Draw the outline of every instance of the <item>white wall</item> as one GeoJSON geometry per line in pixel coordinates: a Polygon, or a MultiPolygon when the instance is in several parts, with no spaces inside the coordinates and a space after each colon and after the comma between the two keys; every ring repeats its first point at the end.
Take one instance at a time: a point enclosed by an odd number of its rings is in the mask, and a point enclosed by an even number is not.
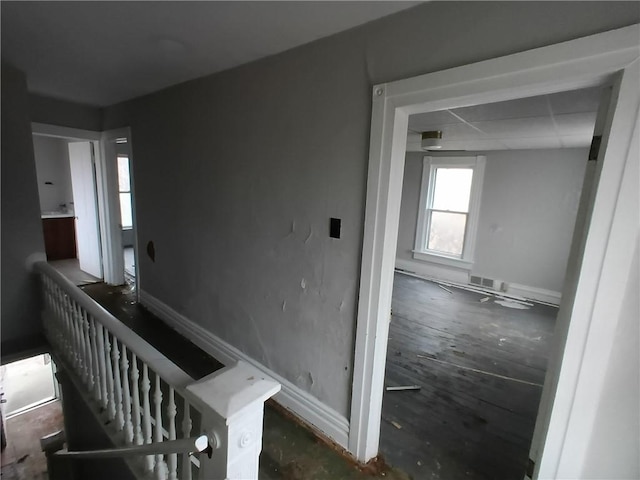
{"type": "Polygon", "coordinates": [[[351,393],[356,308],[364,218],[372,85],[547,45],[637,22],[640,12],[628,3],[534,2],[430,2],[405,12],[233,70],[192,81],[105,110],[105,129],[130,125],[132,130],[138,238],[142,247],[152,240],[155,245],[155,263],[143,254],[139,260],[142,289],[309,393],[335,412],[348,418],[351,393]],[[329,217],[342,218],[342,239],[328,237],[329,217]]]}
{"type": "Polygon", "coordinates": [[[598,414],[591,439],[587,461],[583,468],[581,479],[593,479],[614,478],[620,480],[634,480],[640,478],[640,312],[640,290],[638,248],[637,243],[635,255],[631,261],[633,266],[631,275],[628,281],[623,306],[615,340],[616,347],[608,361],[606,380],[599,399],[594,397],[593,402],[598,402],[598,414]]]}
{"type": "MultiPolygon", "coordinates": [[[[487,157],[473,267],[470,274],[561,293],[587,159],[588,149],[553,149],[549,150],[525,150],[482,152],[487,157]]],[[[412,258],[411,251],[414,247],[423,153],[407,153],[404,179],[397,256],[406,265],[409,261],[418,268],[423,263],[412,258]]]]}
{"type": "Polygon", "coordinates": [[[67,140],[63,139],[34,135],[33,142],[41,211],[57,211],[61,209],[60,205],[65,204],[68,208],[72,208],[73,198],[67,140]],[[50,181],[52,185],[45,184],[50,181]]]}

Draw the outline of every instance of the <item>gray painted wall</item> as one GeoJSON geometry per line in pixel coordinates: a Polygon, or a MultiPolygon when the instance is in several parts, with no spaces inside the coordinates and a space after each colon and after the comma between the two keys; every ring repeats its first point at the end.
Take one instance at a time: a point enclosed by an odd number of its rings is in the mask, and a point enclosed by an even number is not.
{"type": "Polygon", "coordinates": [[[60,204],[66,204],[68,208],[72,208],[73,197],[68,149],[68,144],[66,140],[51,137],[37,136],[33,137],[33,143],[41,211],[56,211],[61,209],[60,204]],[[51,182],[52,186],[45,183],[51,182]]]}
{"type": "MultiPolygon", "coordinates": [[[[476,275],[559,292],[562,290],[567,262],[589,149],[553,149],[549,150],[532,150],[479,152],[487,157],[483,186],[474,264],[471,273],[476,275]]],[[[414,247],[422,168],[423,153],[414,152],[407,154],[403,189],[397,258],[414,262],[411,251],[414,247]]]]}
{"type": "Polygon", "coordinates": [[[633,3],[529,2],[433,2],[370,24],[221,74],[192,81],[105,110],[105,129],[131,125],[140,245],[155,241],[156,263],[143,256],[139,259],[143,289],[311,393],[344,416],[349,413],[367,169],[372,85],[513,53],[627,25],[639,21],[638,5],[633,3]],[[341,240],[328,238],[329,217],[340,217],[343,222],[341,240]]]}
{"type": "Polygon", "coordinates": [[[1,330],[3,358],[25,348],[32,347],[32,337],[41,333],[39,308],[40,304],[36,278],[27,272],[26,261],[29,254],[40,253],[44,258],[44,247],[31,131],[28,112],[26,79],[20,71],[3,62],[1,73],[1,211],[1,248],[2,258],[1,281],[1,330]]]}
{"type": "Polygon", "coordinates": [[[34,94],[29,95],[29,111],[32,122],[40,123],[97,131],[102,131],[102,120],[103,110],[100,108],[42,96],[34,94]]]}

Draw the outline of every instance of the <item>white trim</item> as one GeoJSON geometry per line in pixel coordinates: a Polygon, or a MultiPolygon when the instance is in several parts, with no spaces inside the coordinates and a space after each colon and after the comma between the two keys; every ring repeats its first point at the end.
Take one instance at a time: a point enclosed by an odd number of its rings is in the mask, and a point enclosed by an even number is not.
{"type": "Polygon", "coordinates": [[[451,260],[447,265],[457,265],[461,268],[469,268],[473,263],[479,218],[480,206],[486,160],[486,156],[480,155],[469,155],[465,156],[449,156],[441,157],[427,156],[423,157],[422,178],[420,189],[420,201],[418,212],[414,254],[415,259],[443,263],[443,259],[451,260]],[[429,229],[430,219],[427,212],[432,204],[435,190],[435,171],[439,168],[467,168],[472,170],[472,182],[470,188],[469,204],[467,212],[456,212],[466,214],[466,225],[464,235],[462,253],[460,257],[448,256],[444,253],[440,254],[436,251],[425,249],[429,229]]]}
{"type": "Polygon", "coordinates": [[[462,271],[463,267],[444,265],[445,268],[410,260],[396,259],[396,269],[401,273],[420,277],[432,281],[436,281],[450,282],[462,288],[470,287],[474,289],[481,290],[496,294],[505,293],[510,296],[518,297],[522,299],[528,299],[556,306],[560,305],[562,296],[561,292],[505,281],[506,286],[506,292],[489,289],[481,286],[469,283],[469,272],[462,271]]]}
{"type": "MultiPolygon", "coordinates": [[[[371,134],[359,302],[358,309],[349,448],[362,462],[377,456],[393,273],[395,261],[404,160],[406,150],[408,118],[410,114],[513,99],[599,85],[609,81],[619,72],[626,72],[638,58],[639,25],[628,27],[496,59],[376,86],[373,90],[371,134]]],[[[633,125],[629,112],[637,104],[637,83],[634,90],[621,89],[620,105],[627,103],[625,114],[611,129],[616,152],[608,152],[612,146],[603,141],[606,152],[598,194],[596,198],[576,294],[572,318],[591,319],[595,305],[614,303],[603,295],[612,289],[599,281],[605,258],[615,254],[611,247],[619,243],[627,247],[622,234],[610,239],[612,221],[616,215],[615,201],[622,177],[622,170],[631,135],[628,124],[633,125]]],[[[573,398],[580,376],[587,335],[571,335],[574,363],[563,373],[561,406],[556,407],[557,397],[542,403],[540,414],[545,420],[535,428],[542,440],[543,450],[532,446],[532,457],[537,466],[536,478],[556,478],[562,460],[580,464],[581,456],[571,461],[566,435],[570,420],[578,420],[579,410],[573,411],[573,398]],[[547,439],[552,433],[556,444],[550,444],[547,439]],[[553,410],[553,422],[547,414],[553,410]]],[[[547,382],[542,396],[553,397],[555,386],[547,382]]],[[[617,271],[622,279],[630,267],[628,262],[617,271]]],[[[597,405],[581,405],[595,415],[597,405]]],[[[606,327],[609,333],[616,328],[614,322],[606,327]]],[[[599,368],[600,382],[606,372],[599,368]]],[[[556,361],[564,363],[567,355],[556,361]]]]}
{"type": "Polygon", "coordinates": [[[546,303],[556,306],[560,305],[562,294],[561,292],[535,287],[513,283],[506,281],[507,286],[506,293],[513,295],[546,303]]]}
{"type": "Polygon", "coordinates": [[[42,136],[58,138],[64,138],[78,140],[90,140],[99,141],[101,138],[101,132],[68,127],[32,122],[31,124],[32,134],[42,136]]]}
{"type": "Polygon", "coordinates": [[[279,403],[293,412],[303,420],[343,447],[347,449],[349,424],[346,418],[288,380],[274,372],[204,328],[174,310],[145,291],[139,291],[140,303],[165,322],[212,356],[224,364],[229,365],[239,361],[243,361],[253,366],[282,385],[282,390],[273,397],[279,403]]]}

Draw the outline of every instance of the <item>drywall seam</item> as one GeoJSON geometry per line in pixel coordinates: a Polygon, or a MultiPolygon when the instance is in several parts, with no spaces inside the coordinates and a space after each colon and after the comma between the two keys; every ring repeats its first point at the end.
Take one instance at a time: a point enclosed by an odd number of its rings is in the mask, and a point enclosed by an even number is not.
{"type": "Polygon", "coordinates": [[[343,447],[348,449],[349,421],[337,412],[323,403],[319,400],[239,350],[184,316],[143,290],[140,290],[140,303],[170,326],[174,328],[195,344],[224,364],[228,365],[241,360],[255,367],[281,384],[283,389],[273,397],[276,401],[297,415],[305,422],[311,425],[343,447]]]}

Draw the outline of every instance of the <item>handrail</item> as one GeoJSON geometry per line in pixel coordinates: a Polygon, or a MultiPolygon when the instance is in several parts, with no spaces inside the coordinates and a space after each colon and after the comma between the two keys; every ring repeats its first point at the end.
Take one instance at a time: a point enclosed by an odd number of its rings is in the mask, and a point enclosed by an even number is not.
{"type": "Polygon", "coordinates": [[[194,382],[191,377],[168,358],[136,333],[120,321],[47,262],[40,261],[34,263],[33,267],[36,272],[47,275],[61,288],[75,300],[88,314],[92,316],[124,343],[131,351],[135,351],[139,359],[148,364],[154,364],[154,370],[174,386],[185,386],[194,382]]]}
{"type": "MultiPolygon", "coordinates": [[[[258,370],[242,362],[224,368],[198,381],[194,380],[166,357],[107,311],[46,262],[35,262],[32,269],[41,276],[44,298],[43,318],[45,334],[51,345],[63,379],[68,377],[105,428],[117,448],[100,452],[102,456],[128,457],[133,453],[144,456],[141,462],[136,459],[126,460],[139,478],[171,479],[258,479],[258,461],[261,445],[264,402],[280,390],[280,384],[265,376],[258,370]],[[192,433],[208,437],[208,444],[218,446],[195,458],[184,450],[176,451],[175,446],[192,441],[192,433]]],[[[66,452],[59,455],[79,458],[90,454],[78,452],[66,452]]]]}
{"type": "Polygon", "coordinates": [[[118,447],[107,449],[87,450],[77,451],[61,450],[53,453],[53,455],[60,458],[79,459],[119,458],[146,455],[181,453],[201,453],[210,448],[216,448],[208,442],[209,440],[206,434],[198,437],[159,442],[149,444],[133,446],[118,447]]]}

